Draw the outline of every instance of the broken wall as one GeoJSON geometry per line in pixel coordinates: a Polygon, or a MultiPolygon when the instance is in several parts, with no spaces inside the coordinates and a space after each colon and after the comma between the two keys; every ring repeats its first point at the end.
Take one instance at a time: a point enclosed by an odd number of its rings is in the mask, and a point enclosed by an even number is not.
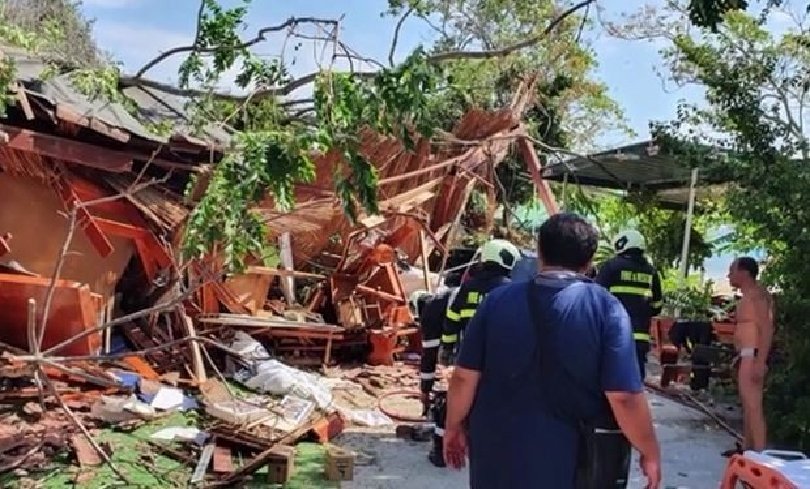
{"type": "MultiPolygon", "coordinates": [[[[63,215],[64,207],[60,199],[45,185],[34,179],[13,176],[0,172],[0,232],[10,232],[13,236],[10,242],[11,252],[3,257],[3,261],[15,260],[28,270],[47,278],[52,276],[55,264],[68,231],[68,219],[63,215]]],[[[76,229],[60,278],[88,284],[91,291],[108,298],[113,294],[115,286],[134,252],[134,247],[130,240],[108,234],[109,241],[115,249],[109,256],[102,258],[94,248],[81,230],[76,229]]]]}

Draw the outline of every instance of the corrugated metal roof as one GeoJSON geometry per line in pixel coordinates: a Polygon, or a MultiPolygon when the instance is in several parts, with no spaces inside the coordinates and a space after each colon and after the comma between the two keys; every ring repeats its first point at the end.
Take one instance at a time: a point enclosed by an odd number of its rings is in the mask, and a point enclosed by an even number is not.
{"type": "MultiPolygon", "coordinates": [[[[562,181],[567,173],[570,183],[617,189],[648,189],[655,190],[688,187],[691,179],[691,170],[674,156],[665,153],[652,141],[646,141],[583,157],[577,157],[548,165],[543,171],[543,179],[562,181]]],[[[705,182],[709,183],[723,183],[721,182],[705,182]]]]}
{"type": "MultiPolygon", "coordinates": [[[[93,119],[143,139],[160,143],[167,143],[170,139],[153,134],[144,124],[156,123],[167,120],[171,122],[174,132],[173,136],[180,136],[187,140],[190,138],[192,131],[185,107],[188,99],[149,88],[131,87],[125,89],[123,93],[134,102],[138,111],[136,115],[130,114],[122,104],[113,103],[100,99],[93,99],[79,92],[72,84],[69,73],[43,78],[42,75],[47,66],[43,60],[19,48],[0,46],[0,52],[14,60],[18,79],[29,94],[46,100],[56,108],[62,106],[89,119],[93,119]]],[[[209,142],[197,139],[193,142],[202,146],[212,143],[216,146],[224,146],[231,140],[227,132],[214,126],[210,126],[204,130],[209,142]]]]}

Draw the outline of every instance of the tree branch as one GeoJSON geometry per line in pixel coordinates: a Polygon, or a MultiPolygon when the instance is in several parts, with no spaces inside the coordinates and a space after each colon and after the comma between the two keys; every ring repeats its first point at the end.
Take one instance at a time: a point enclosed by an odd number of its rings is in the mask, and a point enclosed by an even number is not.
{"type": "Polygon", "coordinates": [[[584,0],[564,11],[564,12],[557,17],[553,19],[545,29],[540,34],[501,49],[478,51],[451,51],[437,54],[429,57],[429,61],[434,62],[442,62],[451,60],[468,59],[489,59],[499,57],[504,57],[514,52],[531,46],[538,43],[548,35],[567,18],[582,9],[594,3],[597,0],[584,0]]]}
{"type": "MultiPolygon", "coordinates": [[[[266,97],[283,97],[315,81],[320,72],[307,74],[295,79],[284,85],[258,90],[249,95],[241,95],[213,92],[209,90],[177,87],[173,85],[143,78],[144,73],[165,59],[175,54],[197,50],[199,52],[213,52],[210,48],[198,49],[193,45],[170,49],[148,63],[133,76],[121,76],[118,83],[121,88],[137,86],[146,87],[183,97],[194,97],[211,95],[224,100],[243,101],[250,97],[257,100],[266,97]]],[[[436,54],[428,57],[428,62],[437,63],[462,59],[487,59],[507,56],[516,51],[535,45],[546,37],[568,17],[596,2],[596,0],[582,0],[553,19],[540,34],[501,49],[477,51],[450,51],[436,54]]],[[[243,43],[240,47],[248,47],[264,40],[267,34],[295,26],[302,23],[309,23],[337,25],[338,21],[311,17],[289,18],[282,24],[261,29],[255,37],[243,43]]],[[[383,67],[379,62],[358,56],[342,43],[338,43],[347,56],[383,67]]],[[[354,75],[364,79],[372,79],[376,72],[354,72],[354,75]]],[[[395,47],[403,16],[395,33],[395,42],[392,46],[392,51],[395,47]]],[[[309,38],[301,34],[294,34],[300,38],[309,38]]],[[[394,58],[390,53],[389,62],[394,58]]]]}
{"type": "Polygon", "coordinates": [[[414,9],[411,6],[402,16],[397,23],[395,28],[393,37],[390,49],[388,58],[390,66],[394,67],[394,57],[396,50],[399,38],[400,31],[405,21],[412,13],[414,9]]]}
{"type": "MultiPolygon", "coordinates": [[[[272,32],[276,32],[305,23],[320,24],[337,25],[337,21],[330,19],[325,19],[314,17],[292,17],[283,23],[275,26],[266,27],[259,30],[256,36],[235,47],[235,49],[245,49],[266,40],[266,36],[272,32]]],[[[165,51],[148,62],[130,78],[137,80],[141,78],[144,74],[152,68],[166,59],[177,54],[188,52],[210,53],[216,51],[216,48],[199,48],[199,24],[202,17],[203,9],[201,4],[198,20],[197,35],[192,45],[176,47],[165,51]]]]}
{"type": "MultiPolygon", "coordinates": [[[[120,76],[118,85],[123,88],[134,87],[146,87],[161,91],[166,93],[183,97],[191,97],[211,95],[223,100],[242,101],[248,98],[249,94],[241,95],[215,92],[199,89],[181,88],[172,84],[131,76],[120,76]]],[[[315,81],[320,72],[314,72],[295,79],[282,86],[264,89],[253,92],[252,98],[257,99],[268,97],[280,97],[285,96],[315,81]]],[[[354,75],[364,79],[370,79],[376,76],[377,72],[353,72],[354,75]]]]}

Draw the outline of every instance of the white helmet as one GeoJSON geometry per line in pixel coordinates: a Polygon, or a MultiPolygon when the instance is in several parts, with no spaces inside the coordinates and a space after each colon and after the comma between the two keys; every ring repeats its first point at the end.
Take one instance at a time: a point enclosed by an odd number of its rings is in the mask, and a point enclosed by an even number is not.
{"type": "Polygon", "coordinates": [[[506,269],[511,270],[520,257],[520,251],[516,246],[507,240],[497,239],[493,239],[484,244],[481,248],[480,253],[480,262],[491,262],[496,263],[506,269]]]}
{"type": "Polygon", "coordinates": [[[409,298],[409,305],[412,313],[414,317],[419,317],[419,304],[420,300],[424,300],[431,295],[428,291],[420,289],[412,292],[409,298]]]}
{"type": "Polygon", "coordinates": [[[616,253],[622,253],[631,249],[637,249],[644,252],[646,248],[646,243],[642,234],[636,230],[631,229],[620,232],[613,240],[613,246],[616,253]]]}

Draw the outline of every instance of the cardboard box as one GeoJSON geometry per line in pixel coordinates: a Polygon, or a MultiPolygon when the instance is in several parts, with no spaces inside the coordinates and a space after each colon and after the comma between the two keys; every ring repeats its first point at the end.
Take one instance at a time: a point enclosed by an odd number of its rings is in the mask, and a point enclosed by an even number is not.
{"type": "Polygon", "coordinates": [[[326,457],[326,476],[328,481],[352,481],[354,472],[355,457],[354,453],[336,446],[331,445],[327,446],[326,457]]]}
{"type": "Polygon", "coordinates": [[[295,447],[279,445],[274,448],[274,452],[267,464],[268,472],[268,482],[274,484],[285,484],[291,479],[294,469],[295,447]]]}

